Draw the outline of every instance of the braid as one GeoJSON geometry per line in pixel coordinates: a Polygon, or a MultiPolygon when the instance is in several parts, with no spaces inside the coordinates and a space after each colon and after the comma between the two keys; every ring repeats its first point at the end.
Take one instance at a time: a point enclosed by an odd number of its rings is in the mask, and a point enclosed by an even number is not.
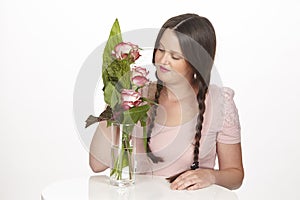
{"type": "MultiPolygon", "coordinates": [[[[152,130],[154,126],[154,122],[156,115],[158,106],[156,105],[154,105],[152,110],[151,113],[149,125],[147,131],[147,144],[146,148],[147,156],[155,163],[161,162],[164,160],[160,157],[158,157],[153,154],[151,149],[149,145],[150,143],[151,136],[152,130]]],[[[158,104],[159,103],[159,99],[160,93],[163,87],[162,82],[159,78],[156,86],[155,99],[154,101],[158,104]]]]}
{"type": "MultiPolygon", "coordinates": [[[[199,153],[200,141],[201,137],[202,125],[204,118],[203,116],[205,111],[205,99],[208,88],[208,87],[204,80],[200,76],[199,86],[199,90],[197,96],[198,106],[199,110],[196,128],[195,141],[194,153],[193,158],[193,163],[190,168],[192,169],[190,170],[194,170],[198,168],[199,168],[199,153]]],[[[184,171],[167,178],[166,179],[171,183],[176,180],[176,178],[185,172],[187,171],[184,171]]]]}
{"type": "Polygon", "coordinates": [[[199,151],[201,135],[203,120],[204,119],[203,115],[205,111],[205,99],[208,88],[208,87],[204,82],[200,81],[199,82],[199,90],[197,96],[199,112],[197,121],[195,139],[195,144],[194,151],[193,164],[191,165],[191,169],[194,170],[198,168],[199,168],[199,160],[198,162],[199,156],[199,151]]]}

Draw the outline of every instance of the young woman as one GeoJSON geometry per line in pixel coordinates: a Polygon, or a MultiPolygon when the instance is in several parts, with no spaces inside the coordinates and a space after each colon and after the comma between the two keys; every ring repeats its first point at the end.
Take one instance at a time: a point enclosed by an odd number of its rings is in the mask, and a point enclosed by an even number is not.
{"type": "MultiPolygon", "coordinates": [[[[139,171],[167,177],[171,184],[171,188],[179,190],[185,189],[192,190],[203,188],[213,184],[217,184],[230,189],[237,189],[242,183],[244,175],[242,160],[239,117],[233,99],[234,92],[229,88],[210,85],[210,77],[214,59],[216,46],[216,38],[213,26],[208,19],[194,14],[184,14],[171,18],[164,23],[157,37],[153,54],[153,63],[156,67],[157,82],[155,87],[150,87],[148,93],[159,105],[152,108],[149,114],[148,133],[148,141],[145,153],[152,160],[151,164],[140,165],[139,171]],[[214,168],[216,157],[218,162],[218,168],[214,168]]],[[[103,136],[110,139],[110,132],[101,122],[91,143],[90,166],[95,172],[102,171],[107,168],[105,160],[109,163],[109,144],[95,144],[96,140],[100,141],[103,136]],[[101,145],[102,158],[100,163],[93,155],[98,150],[101,145]],[[105,146],[107,152],[102,152],[105,146]]],[[[143,151],[143,140],[138,143],[141,154],[143,151]]]]}

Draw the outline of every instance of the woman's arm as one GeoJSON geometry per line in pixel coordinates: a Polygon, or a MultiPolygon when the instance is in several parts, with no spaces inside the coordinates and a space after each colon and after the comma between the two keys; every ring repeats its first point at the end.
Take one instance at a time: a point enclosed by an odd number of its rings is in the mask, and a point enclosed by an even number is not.
{"type": "Polygon", "coordinates": [[[111,132],[110,127],[106,127],[106,121],[101,121],[103,122],[99,122],[99,124],[93,137],[90,147],[89,162],[91,169],[95,172],[99,172],[103,171],[109,167],[110,166],[111,144],[111,132]]]}
{"type": "Polygon", "coordinates": [[[214,184],[220,185],[229,189],[235,189],[239,188],[243,181],[244,173],[242,162],[242,158],[241,145],[240,143],[236,144],[227,144],[217,143],[217,150],[219,165],[219,170],[209,169],[204,169],[190,170],[184,173],[177,178],[171,185],[172,189],[180,190],[184,189],[193,190],[203,188],[208,186],[214,184]]]}
{"type": "Polygon", "coordinates": [[[244,175],[244,171],[242,161],[241,143],[235,144],[227,144],[217,143],[217,149],[219,166],[219,170],[213,172],[213,174],[215,178],[215,184],[216,184],[220,185],[229,189],[236,189],[240,187],[243,181],[244,175]]]}

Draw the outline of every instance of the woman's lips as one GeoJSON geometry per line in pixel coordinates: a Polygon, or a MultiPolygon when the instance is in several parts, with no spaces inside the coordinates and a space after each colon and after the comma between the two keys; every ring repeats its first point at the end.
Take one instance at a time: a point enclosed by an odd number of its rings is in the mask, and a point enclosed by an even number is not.
{"type": "Polygon", "coordinates": [[[165,73],[171,71],[166,68],[162,66],[159,67],[161,72],[165,73]]]}

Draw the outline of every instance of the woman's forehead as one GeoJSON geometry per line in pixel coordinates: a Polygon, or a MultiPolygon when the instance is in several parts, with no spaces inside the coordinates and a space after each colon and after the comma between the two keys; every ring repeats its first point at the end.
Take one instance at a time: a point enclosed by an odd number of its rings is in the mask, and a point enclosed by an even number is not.
{"type": "Polygon", "coordinates": [[[174,31],[170,29],[166,29],[163,34],[160,40],[160,45],[162,45],[164,49],[175,52],[182,53],[178,38],[174,31]]]}

